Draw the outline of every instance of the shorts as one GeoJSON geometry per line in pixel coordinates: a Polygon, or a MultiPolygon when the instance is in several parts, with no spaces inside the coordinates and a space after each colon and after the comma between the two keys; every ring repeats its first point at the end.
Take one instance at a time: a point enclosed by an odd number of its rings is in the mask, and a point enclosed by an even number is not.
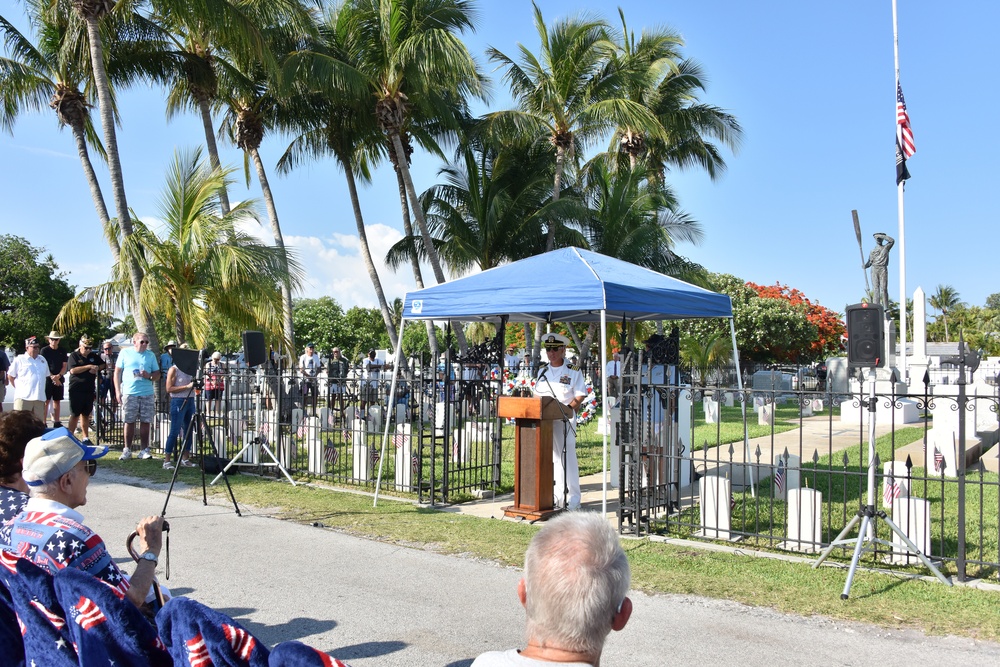
{"type": "Polygon", "coordinates": [[[0,404],[4,401],[6,394],[6,381],[0,379],[0,404]]]}
{"type": "Polygon", "coordinates": [[[70,387],[69,392],[69,402],[71,415],[91,417],[96,396],[92,386],[84,386],[82,387],[70,387]]]}
{"type": "Polygon", "coordinates": [[[15,399],[13,405],[13,409],[19,411],[21,410],[30,412],[37,418],[44,423],[46,418],[46,408],[44,400],[36,400],[15,399]]]}
{"type": "Polygon", "coordinates": [[[215,400],[221,400],[223,397],[223,389],[206,389],[204,393],[205,399],[210,401],[215,400]]]}
{"type": "Polygon", "coordinates": [[[64,398],[64,389],[65,385],[56,385],[51,378],[46,378],[45,393],[46,400],[55,400],[62,401],[64,398]]]}
{"type": "Polygon", "coordinates": [[[123,422],[128,425],[137,421],[141,423],[151,423],[155,410],[155,403],[153,395],[138,396],[132,395],[125,395],[122,402],[123,416],[123,422]]]}

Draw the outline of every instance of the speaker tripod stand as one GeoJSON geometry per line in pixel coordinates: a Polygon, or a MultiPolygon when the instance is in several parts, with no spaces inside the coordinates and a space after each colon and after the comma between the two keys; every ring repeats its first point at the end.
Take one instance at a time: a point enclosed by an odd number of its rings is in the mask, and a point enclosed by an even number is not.
{"type": "MultiPolygon", "coordinates": [[[[867,489],[867,504],[862,504],[858,512],[822,553],[813,565],[814,569],[823,563],[835,548],[854,543],[854,549],[841,599],[847,600],[862,553],[874,551],[879,544],[898,551],[900,546],[876,536],[876,519],[881,519],[902,542],[908,552],[916,556],[940,581],[949,586],[953,585],[927,557],[883,511],[876,509],[875,478],[875,432],[876,410],[875,379],[876,367],[869,368],[869,394],[867,399],[861,399],[869,414],[867,489]],[[860,527],[857,537],[845,538],[859,523],[860,527]]],[[[859,371],[859,380],[863,380],[863,371],[859,371]]]]}

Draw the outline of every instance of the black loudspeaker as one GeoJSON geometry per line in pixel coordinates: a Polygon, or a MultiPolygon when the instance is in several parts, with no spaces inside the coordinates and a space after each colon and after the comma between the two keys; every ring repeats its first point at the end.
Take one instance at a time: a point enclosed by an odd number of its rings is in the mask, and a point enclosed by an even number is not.
{"type": "Polygon", "coordinates": [[[171,355],[174,364],[181,371],[193,377],[197,376],[199,361],[199,350],[184,349],[175,347],[171,355]]]}
{"type": "Polygon", "coordinates": [[[267,360],[267,351],[265,347],[264,336],[262,332],[256,331],[245,331],[241,334],[245,360],[248,366],[252,368],[264,364],[267,360]]]}
{"type": "Polygon", "coordinates": [[[848,306],[846,310],[848,358],[848,366],[852,368],[880,368],[885,366],[884,340],[884,313],[882,305],[862,303],[848,306]]]}

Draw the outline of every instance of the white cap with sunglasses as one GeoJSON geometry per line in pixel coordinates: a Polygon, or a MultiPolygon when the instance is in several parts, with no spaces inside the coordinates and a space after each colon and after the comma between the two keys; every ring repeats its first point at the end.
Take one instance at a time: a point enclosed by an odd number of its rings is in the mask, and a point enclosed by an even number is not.
{"type": "Polygon", "coordinates": [[[39,437],[33,439],[27,443],[24,454],[22,476],[27,485],[34,487],[53,482],[70,471],[81,461],[94,461],[108,453],[108,447],[89,446],[85,445],[75,438],[68,428],[62,427],[52,430],[39,437]]]}

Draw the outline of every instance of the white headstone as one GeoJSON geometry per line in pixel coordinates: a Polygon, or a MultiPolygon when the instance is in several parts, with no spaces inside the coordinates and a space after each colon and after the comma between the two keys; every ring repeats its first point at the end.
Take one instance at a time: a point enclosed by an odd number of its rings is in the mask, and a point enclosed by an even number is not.
{"type": "Polygon", "coordinates": [[[723,392],[723,405],[726,407],[734,407],[734,396],[733,392],[723,392]]]}
{"type": "Polygon", "coordinates": [[[703,402],[704,418],[706,424],[719,424],[721,420],[721,412],[719,402],[711,398],[706,397],[703,402]]]}
{"type": "Polygon", "coordinates": [[[805,400],[804,402],[800,402],[800,413],[803,418],[809,417],[813,417],[813,409],[811,400],[805,400]]]}
{"type": "Polygon", "coordinates": [[[775,403],[764,403],[760,408],[758,415],[758,425],[773,426],[774,422],[775,403]]]}
{"type": "Polygon", "coordinates": [[[701,534],[706,537],[716,539],[730,539],[732,493],[730,480],[714,475],[708,475],[700,479],[700,520],[703,528],[701,534]]]}
{"type": "Polygon", "coordinates": [[[353,460],[352,475],[355,479],[362,481],[368,481],[371,477],[371,468],[370,453],[367,441],[367,426],[365,420],[355,419],[351,425],[351,436],[353,460]]]}
{"type": "Polygon", "coordinates": [[[297,432],[302,422],[303,416],[304,414],[302,408],[294,408],[291,412],[291,427],[293,432],[297,432]]]}
{"type": "Polygon", "coordinates": [[[397,424],[393,441],[395,453],[395,483],[397,490],[406,491],[412,490],[414,473],[412,458],[411,424],[406,423],[397,424]]]}
{"type": "MultiPolygon", "coordinates": [[[[931,547],[930,530],[929,501],[923,499],[910,497],[899,497],[893,502],[891,516],[893,521],[907,537],[923,554],[928,555],[931,547]]],[[[892,554],[892,561],[896,563],[919,562],[919,559],[908,551],[903,541],[896,533],[892,531],[892,542],[894,546],[892,554]]]]}
{"type": "Polygon", "coordinates": [[[320,417],[316,416],[306,417],[307,424],[305,441],[308,454],[308,468],[310,473],[315,474],[325,474],[326,470],[326,462],[324,458],[324,448],[321,427],[320,417]]]}
{"type": "Polygon", "coordinates": [[[787,494],[787,512],[788,538],[784,547],[791,550],[816,553],[820,550],[822,541],[822,493],[818,490],[806,488],[790,488],[787,494]]]}

